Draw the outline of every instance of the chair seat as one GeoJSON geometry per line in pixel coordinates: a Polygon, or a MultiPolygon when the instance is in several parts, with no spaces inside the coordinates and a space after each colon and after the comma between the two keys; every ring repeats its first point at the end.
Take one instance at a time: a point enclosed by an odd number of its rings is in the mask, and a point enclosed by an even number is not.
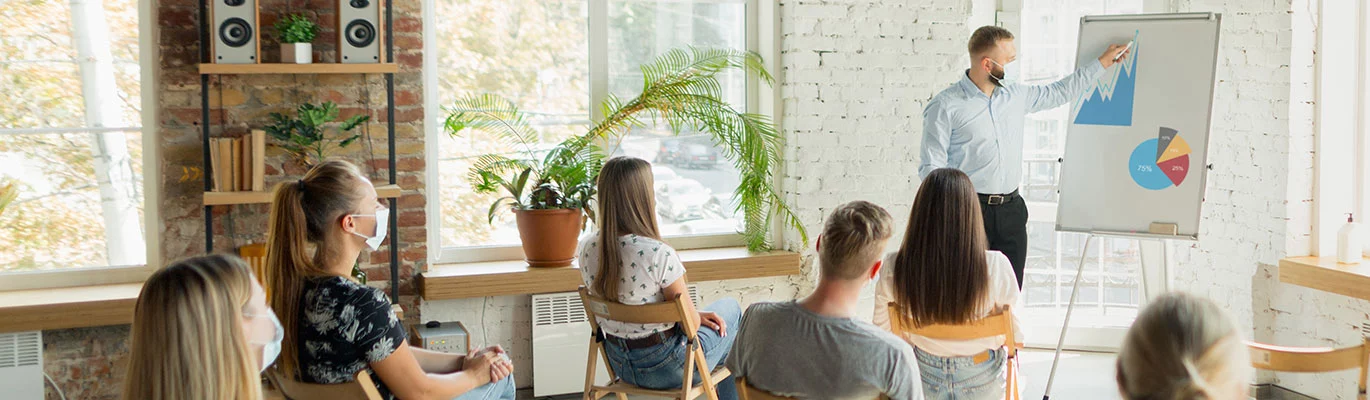
{"type": "MultiPolygon", "coordinates": [[[[606,386],[593,386],[592,390],[596,392],[623,393],[672,398],[678,398],[680,393],[679,389],[656,390],[643,388],[624,382],[620,379],[618,379],[606,386]]],[[[709,382],[710,385],[716,385],[724,380],[729,378],[733,374],[725,366],[720,366],[711,372],[709,382]]],[[[701,384],[693,386],[690,390],[688,398],[694,398],[704,393],[703,381],[701,384]]]]}

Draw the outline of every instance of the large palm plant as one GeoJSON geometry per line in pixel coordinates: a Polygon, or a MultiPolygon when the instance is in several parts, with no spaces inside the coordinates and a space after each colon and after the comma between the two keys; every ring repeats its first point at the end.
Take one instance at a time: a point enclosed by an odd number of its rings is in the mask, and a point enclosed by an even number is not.
{"type": "MultiPolygon", "coordinates": [[[[540,191],[547,196],[564,198],[568,204],[586,209],[603,157],[597,143],[618,143],[635,127],[646,126],[648,121],[663,120],[675,133],[690,127],[709,133],[714,144],[722,148],[723,155],[738,169],[740,181],[734,195],[745,220],[744,236],[750,250],[770,249],[768,233],[772,218],[779,218],[799,232],[806,242],[807,234],[797,217],[781,198],[772,185],[774,169],[779,163],[782,140],[770,118],[763,115],[743,112],[724,100],[724,90],[717,75],[737,68],[769,85],[774,81],[757,53],[726,49],[691,48],[670,50],[642,68],[644,86],[637,96],[626,100],[610,95],[602,104],[604,117],[593,125],[586,134],[573,137],[551,149],[544,157],[515,159],[493,154],[480,157],[473,166],[469,177],[478,192],[493,192],[502,187],[510,193],[516,207],[521,207],[523,185],[533,173],[538,184],[529,200],[536,202],[540,191]]],[[[459,100],[451,109],[445,126],[453,136],[468,127],[490,132],[513,145],[521,145],[525,155],[537,152],[530,144],[534,134],[525,117],[509,101],[485,94],[459,100]]],[[[491,216],[507,200],[506,196],[492,205],[491,216]]]]}

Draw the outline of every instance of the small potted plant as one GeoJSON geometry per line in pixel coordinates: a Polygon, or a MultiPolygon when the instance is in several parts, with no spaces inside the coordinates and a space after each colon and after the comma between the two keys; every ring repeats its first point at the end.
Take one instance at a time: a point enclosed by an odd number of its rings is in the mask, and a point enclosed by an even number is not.
{"type": "Polygon", "coordinates": [[[310,103],[301,104],[297,109],[296,117],[292,118],[280,113],[272,113],[268,116],[274,121],[263,129],[277,142],[276,146],[286,150],[301,165],[307,168],[327,158],[334,148],[345,148],[358,139],[361,135],[353,134],[347,137],[347,132],[352,131],[370,118],[366,115],[357,115],[342,121],[338,127],[338,131],[343,134],[341,138],[328,136],[324,125],[332,122],[339,117],[339,111],[335,103],[325,102],[317,106],[310,103]]]}
{"type": "Polygon", "coordinates": [[[596,192],[595,180],[603,160],[602,152],[582,136],[575,136],[549,149],[538,145],[539,135],[513,103],[493,95],[479,95],[460,100],[444,125],[453,136],[467,129],[491,134],[522,149],[514,156],[489,154],[479,157],[469,171],[468,179],[476,193],[494,193],[502,191],[506,194],[492,203],[487,214],[490,223],[507,206],[514,212],[526,260],[531,267],[562,267],[571,265],[575,255],[578,234],[594,213],[590,200],[596,192]]]}
{"type": "Polygon", "coordinates": [[[283,63],[308,64],[312,63],[312,42],[320,30],[318,25],[301,14],[292,14],[286,16],[276,23],[275,27],[278,31],[283,63]]]}

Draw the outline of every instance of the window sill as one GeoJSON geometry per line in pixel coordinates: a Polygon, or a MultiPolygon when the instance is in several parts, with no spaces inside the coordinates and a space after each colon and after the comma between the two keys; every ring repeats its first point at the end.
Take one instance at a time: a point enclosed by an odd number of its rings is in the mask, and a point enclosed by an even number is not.
{"type": "Polygon", "coordinates": [[[132,322],[136,301],[143,283],[132,283],[0,292],[0,322],[0,333],[103,326],[128,324],[132,322]]]}
{"type": "Polygon", "coordinates": [[[1370,259],[1364,259],[1358,264],[1342,264],[1337,262],[1335,257],[1304,256],[1280,259],[1278,275],[1281,282],[1310,288],[1366,300],[1370,300],[1370,259]]]}
{"type": "MultiPolygon", "coordinates": [[[[418,277],[420,295],[426,300],[437,300],[575,291],[582,283],[578,267],[551,268],[531,268],[523,260],[490,262],[445,264],[434,265],[418,277]]],[[[801,256],[796,252],[776,251],[753,253],[739,247],[686,250],[678,251],[687,272],[686,279],[691,282],[798,275],[800,271],[801,256]]]]}

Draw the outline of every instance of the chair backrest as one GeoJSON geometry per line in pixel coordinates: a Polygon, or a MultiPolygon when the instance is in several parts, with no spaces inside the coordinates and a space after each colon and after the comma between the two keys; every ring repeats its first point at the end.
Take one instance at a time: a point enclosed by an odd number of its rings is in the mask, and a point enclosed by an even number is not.
{"type": "Polygon", "coordinates": [[[900,317],[901,313],[895,303],[891,302],[888,306],[892,331],[900,336],[904,333],[909,333],[933,339],[946,340],[968,340],[1000,336],[1004,336],[1005,347],[1013,350],[1016,339],[1014,334],[1012,312],[1008,307],[999,312],[966,324],[956,325],[937,324],[914,328],[904,326],[904,320],[900,317]]]}
{"type": "Polygon", "coordinates": [[[371,379],[367,369],[360,370],[355,376],[353,382],[337,384],[316,384],[299,382],[286,374],[280,372],[275,366],[268,369],[268,377],[286,398],[293,400],[383,400],[375,384],[371,379]]]}
{"type": "Polygon", "coordinates": [[[746,377],[736,377],[736,385],[737,391],[741,400],[797,400],[796,398],[779,396],[757,388],[748,384],[746,377]]]}
{"type": "Polygon", "coordinates": [[[246,261],[268,298],[269,298],[269,286],[266,282],[266,268],[267,246],[263,243],[254,243],[241,246],[238,251],[240,257],[246,261]]]}
{"type": "Polygon", "coordinates": [[[1329,372],[1360,368],[1364,370],[1370,362],[1370,340],[1363,340],[1361,345],[1337,349],[1327,348],[1277,346],[1247,341],[1253,367],[1264,370],[1283,372],[1329,372]]]}
{"type": "MultiPolygon", "coordinates": [[[[680,323],[683,331],[689,338],[693,339],[698,329],[698,321],[694,318],[690,318],[686,313],[686,308],[682,296],[678,296],[674,299],[662,302],[642,305],[627,305],[607,300],[597,295],[589,293],[588,288],[581,286],[579,292],[585,311],[592,316],[625,323],[651,324],[658,323],[680,323]]],[[[598,331],[599,327],[597,318],[588,318],[594,330],[598,331]]]]}

